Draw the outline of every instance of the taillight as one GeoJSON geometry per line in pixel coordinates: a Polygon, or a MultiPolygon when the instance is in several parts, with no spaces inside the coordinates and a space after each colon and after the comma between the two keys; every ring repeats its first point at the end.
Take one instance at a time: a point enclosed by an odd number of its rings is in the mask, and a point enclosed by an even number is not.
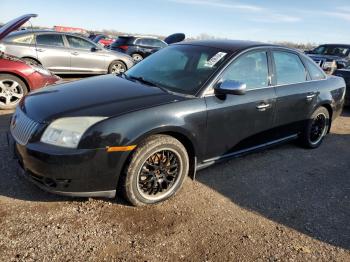
{"type": "Polygon", "coordinates": [[[125,51],[129,50],[128,49],[128,46],[124,45],[120,46],[119,47],[119,48],[124,50],[125,51]]]}

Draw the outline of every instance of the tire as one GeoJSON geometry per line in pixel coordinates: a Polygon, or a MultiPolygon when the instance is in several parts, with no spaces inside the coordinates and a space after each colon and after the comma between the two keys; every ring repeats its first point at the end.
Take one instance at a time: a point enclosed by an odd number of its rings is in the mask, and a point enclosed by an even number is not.
{"type": "Polygon", "coordinates": [[[144,58],[141,54],[137,53],[135,53],[130,56],[133,58],[134,62],[138,63],[139,62],[143,60],[144,58]]]}
{"type": "Polygon", "coordinates": [[[36,60],[32,58],[23,58],[23,60],[31,64],[37,66],[42,64],[36,60]]]}
{"type": "Polygon", "coordinates": [[[108,69],[108,73],[111,74],[117,74],[115,75],[121,74],[127,71],[127,66],[121,61],[113,61],[110,65],[108,69]]]}
{"type": "Polygon", "coordinates": [[[15,76],[8,74],[0,74],[0,108],[1,110],[5,110],[14,109],[17,105],[23,96],[24,97],[28,92],[27,85],[19,78],[15,76]]]}
{"type": "Polygon", "coordinates": [[[328,132],[330,125],[330,118],[328,110],[324,107],[318,107],[320,108],[316,109],[306,124],[303,131],[299,137],[299,141],[300,141],[302,146],[306,148],[311,148],[311,149],[319,147],[322,143],[324,139],[324,138],[328,132]]]}
{"type": "Polygon", "coordinates": [[[184,146],[177,140],[171,136],[163,135],[156,135],[148,138],[139,145],[133,154],[130,162],[125,169],[125,173],[120,182],[125,197],[133,206],[140,206],[154,204],[161,202],[175,195],[180,189],[189,171],[189,160],[187,152],[184,146]]]}

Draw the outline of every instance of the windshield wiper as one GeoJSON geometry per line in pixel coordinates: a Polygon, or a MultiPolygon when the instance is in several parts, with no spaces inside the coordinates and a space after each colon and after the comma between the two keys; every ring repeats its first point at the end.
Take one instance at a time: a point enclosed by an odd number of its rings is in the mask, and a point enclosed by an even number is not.
{"type": "Polygon", "coordinates": [[[166,89],[158,84],[151,81],[144,79],[146,78],[141,77],[129,76],[125,75],[126,78],[128,79],[135,80],[142,83],[150,86],[157,87],[164,91],[168,91],[166,89]]]}

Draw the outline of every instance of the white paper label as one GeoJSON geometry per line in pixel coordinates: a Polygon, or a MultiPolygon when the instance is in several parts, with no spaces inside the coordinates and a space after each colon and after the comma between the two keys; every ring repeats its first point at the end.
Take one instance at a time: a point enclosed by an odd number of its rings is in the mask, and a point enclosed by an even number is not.
{"type": "Polygon", "coordinates": [[[206,67],[210,67],[210,68],[214,66],[224,57],[228,54],[223,52],[218,52],[217,54],[213,56],[210,60],[206,61],[204,65],[206,67]]]}

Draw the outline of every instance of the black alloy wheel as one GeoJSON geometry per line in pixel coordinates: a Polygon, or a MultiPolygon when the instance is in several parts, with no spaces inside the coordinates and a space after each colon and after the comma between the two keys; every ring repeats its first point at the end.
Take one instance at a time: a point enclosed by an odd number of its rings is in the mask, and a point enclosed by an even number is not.
{"type": "Polygon", "coordinates": [[[119,182],[125,197],[131,203],[136,206],[155,204],[163,201],[171,197],[179,191],[189,170],[189,158],[186,149],[181,142],[173,137],[166,135],[153,135],[146,139],[138,145],[130,157],[130,162],[126,168],[124,175],[119,182]]]}

